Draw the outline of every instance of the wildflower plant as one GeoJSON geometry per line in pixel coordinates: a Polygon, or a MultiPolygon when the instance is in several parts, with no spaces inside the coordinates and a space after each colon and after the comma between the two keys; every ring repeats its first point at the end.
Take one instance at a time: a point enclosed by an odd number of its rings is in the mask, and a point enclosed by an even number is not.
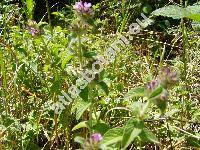
{"type": "MultiPolygon", "coordinates": [[[[50,8],[50,1],[46,0],[47,13],[40,22],[34,21],[38,4],[35,0],[26,0],[21,7],[11,7],[15,2],[11,0],[3,0],[0,11],[0,104],[0,149],[74,149],[81,148],[86,150],[141,149],[183,149],[187,147],[194,149],[199,147],[199,89],[198,85],[199,79],[199,36],[193,36],[194,31],[187,32],[190,28],[186,23],[191,23],[183,17],[181,25],[184,29],[184,42],[191,38],[184,47],[185,52],[189,52],[187,60],[181,62],[180,54],[173,56],[169,55],[169,46],[181,37],[178,27],[171,29],[169,34],[162,31],[156,32],[158,26],[150,24],[148,18],[155,19],[154,23],[160,25],[159,21],[152,17],[145,17],[152,12],[150,5],[152,9],[164,5],[164,0],[152,7],[153,2],[129,1],[103,1],[96,4],[82,1],[64,6],[66,11],[53,13],[58,15],[56,19],[62,18],[66,23],[64,27],[51,16],[51,11],[55,8],[50,8]],[[172,41],[170,33],[174,31],[176,37],[172,41]],[[180,75],[186,76],[188,80],[183,80],[178,73],[184,71],[180,75]],[[166,37],[168,44],[161,43],[166,37]],[[153,27],[153,32],[144,30],[148,26],[149,31],[153,27]],[[49,23],[43,22],[48,19],[49,23]],[[130,31],[125,33],[126,29],[130,31]]],[[[168,17],[171,10],[179,10],[185,15],[191,8],[194,12],[186,18],[192,18],[198,21],[198,15],[199,5],[182,8],[170,5],[151,14],[155,16],[160,15],[168,17]]],[[[182,42],[178,47],[182,56],[182,42]]],[[[177,13],[169,15],[178,18],[174,15],[181,15],[177,13]]],[[[166,28],[161,25],[158,29],[166,28]]],[[[177,51],[173,49],[173,55],[177,51]]]]}

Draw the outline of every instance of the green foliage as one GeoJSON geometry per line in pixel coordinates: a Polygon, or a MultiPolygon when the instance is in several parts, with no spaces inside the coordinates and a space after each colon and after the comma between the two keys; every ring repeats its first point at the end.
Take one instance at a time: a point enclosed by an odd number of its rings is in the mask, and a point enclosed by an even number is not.
{"type": "Polygon", "coordinates": [[[26,4],[28,16],[29,19],[32,19],[33,17],[34,4],[34,0],[26,0],[26,4]]]}
{"type": "Polygon", "coordinates": [[[2,1],[0,8],[0,111],[0,149],[80,149],[95,150],[100,149],[104,150],[123,149],[160,149],[199,149],[199,121],[200,117],[199,108],[199,59],[199,46],[200,42],[198,32],[200,8],[198,4],[188,3],[190,5],[183,7],[174,4],[166,6],[166,1],[162,0],[158,2],[143,0],[131,1],[111,1],[105,0],[83,10],[83,15],[78,8],[72,8],[74,1],[57,12],[53,12],[51,17],[51,7],[48,11],[50,22],[38,22],[34,21],[33,15],[37,6],[34,0],[26,0],[21,7],[10,1],[2,1]],[[134,34],[132,41],[125,31],[129,31],[129,24],[136,22],[137,17],[142,21],[141,13],[154,16],[163,16],[158,18],[154,18],[153,25],[147,23],[141,30],[139,34],[134,34]],[[122,34],[129,40],[129,44],[118,46],[119,52],[115,51],[116,55],[112,64],[107,50],[112,47],[114,42],[120,38],[122,34]],[[96,66],[96,70],[101,69],[99,73],[93,71],[95,63],[100,61],[105,63],[96,66]],[[172,17],[167,19],[161,17],[172,17]],[[100,59],[102,55],[105,60],[100,59]]]}
{"type": "Polygon", "coordinates": [[[168,5],[170,6],[166,6],[162,8],[156,10],[152,12],[152,15],[158,16],[171,17],[174,19],[188,18],[191,19],[198,21],[199,21],[200,7],[200,5],[188,6],[184,8],[176,5],[168,5]]]}

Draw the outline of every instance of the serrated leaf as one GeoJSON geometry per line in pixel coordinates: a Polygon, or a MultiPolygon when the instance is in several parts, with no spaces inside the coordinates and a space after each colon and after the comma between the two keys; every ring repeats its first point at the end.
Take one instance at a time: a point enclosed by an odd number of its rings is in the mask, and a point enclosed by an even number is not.
{"type": "Polygon", "coordinates": [[[144,97],[145,95],[145,91],[143,87],[134,87],[136,88],[132,88],[132,89],[127,92],[129,93],[125,93],[127,94],[123,97],[126,99],[129,99],[135,97],[144,97]]]}

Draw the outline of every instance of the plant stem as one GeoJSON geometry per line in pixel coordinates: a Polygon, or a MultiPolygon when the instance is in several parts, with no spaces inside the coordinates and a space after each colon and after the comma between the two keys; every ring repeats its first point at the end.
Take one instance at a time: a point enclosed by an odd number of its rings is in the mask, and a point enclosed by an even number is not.
{"type": "Polygon", "coordinates": [[[145,114],[150,104],[150,100],[147,100],[146,104],[144,105],[140,113],[140,118],[143,120],[145,114]]]}
{"type": "MultiPolygon", "coordinates": [[[[6,93],[7,85],[6,72],[7,70],[5,64],[6,66],[5,58],[4,60],[4,55],[3,55],[4,53],[2,48],[1,47],[0,45],[0,64],[1,62],[0,66],[2,75],[1,81],[2,79],[2,96],[5,102],[5,106],[6,116],[8,115],[8,105],[6,93]]],[[[3,15],[3,28],[4,26],[3,33],[3,41],[6,41],[6,39],[7,31],[6,33],[7,27],[7,19],[6,19],[7,17],[5,12],[3,15]]],[[[5,46],[3,47],[4,49],[5,51],[5,46]]]]}
{"type": "Polygon", "coordinates": [[[46,0],[46,5],[48,17],[49,24],[51,27],[51,20],[50,15],[51,15],[49,7],[48,0],[46,0]]]}
{"type": "Polygon", "coordinates": [[[170,131],[168,123],[167,124],[167,133],[169,137],[170,141],[170,145],[172,150],[174,149],[172,144],[172,140],[170,131]]]}
{"type": "Polygon", "coordinates": [[[82,53],[81,38],[81,37],[82,36],[78,35],[78,53],[80,64],[80,68],[84,67],[83,66],[83,62],[82,53]]]}
{"type": "MultiPolygon", "coordinates": [[[[54,113],[54,126],[55,138],[55,142],[58,146],[58,115],[56,111],[54,113]]],[[[56,93],[54,93],[53,98],[54,103],[58,102],[57,101],[57,98],[56,93]]]]}
{"type": "Polygon", "coordinates": [[[187,41],[187,35],[185,26],[183,17],[181,20],[182,31],[183,37],[183,58],[184,68],[183,79],[186,83],[187,78],[186,80],[187,76],[187,43],[186,45],[187,41]]]}

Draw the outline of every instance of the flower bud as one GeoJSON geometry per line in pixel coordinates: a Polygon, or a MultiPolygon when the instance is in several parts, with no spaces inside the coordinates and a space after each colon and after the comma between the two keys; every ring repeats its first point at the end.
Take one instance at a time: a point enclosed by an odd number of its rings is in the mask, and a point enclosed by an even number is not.
{"type": "Polygon", "coordinates": [[[30,33],[33,37],[39,35],[40,33],[39,27],[35,21],[29,20],[28,23],[28,27],[29,35],[30,33]]]}

